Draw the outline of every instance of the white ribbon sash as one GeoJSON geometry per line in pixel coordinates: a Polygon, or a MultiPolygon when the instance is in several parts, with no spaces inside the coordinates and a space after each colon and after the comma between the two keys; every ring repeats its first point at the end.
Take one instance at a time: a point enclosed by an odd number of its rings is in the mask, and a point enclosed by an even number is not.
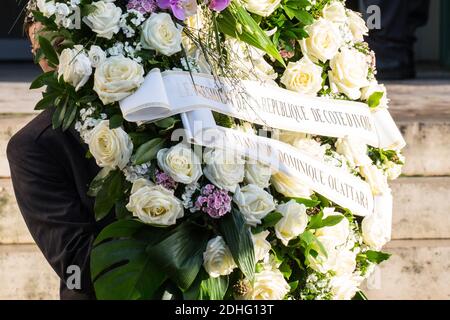
{"type": "Polygon", "coordinates": [[[348,136],[356,136],[363,140],[366,144],[387,149],[404,147],[405,143],[389,112],[384,108],[373,113],[366,104],[355,102],[316,97],[310,97],[302,95],[277,87],[262,86],[260,82],[233,80],[223,78],[217,79],[205,74],[191,74],[181,71],[166,71],[162,73],[157,69],[153,69],[146,77],[144,82],[138,90],[132,95],[120,102],[121,109],[125,119],[134,122],[154,121],[174,115],[207,108],[239,119],[273,128],[318,135],[342,138],[348,136]]]}

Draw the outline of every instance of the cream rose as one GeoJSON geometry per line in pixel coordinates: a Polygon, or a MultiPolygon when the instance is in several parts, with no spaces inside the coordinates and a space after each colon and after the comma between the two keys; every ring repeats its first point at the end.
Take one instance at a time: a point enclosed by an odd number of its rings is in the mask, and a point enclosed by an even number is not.
{"type": "Polygon", "coordinates": [[[93,67],[96,68],[106,59],[106,54],[99,46],[93,45],[90,48],[89,53],[88,51],[89,58],[93,67]]]}
{"type": "Polygon", "coordinates": [[[282,0],[244,0],[244,6],[248,11],[261,16],[266,17],[270,16],[277,8],[280,4],[282,0]]]}
{"type": "Polygon", "coordinates": [[[283,300],[285,296],[289,293],[290,287],[283,275],[278,269],[273,270],[267,269],[255,274],[254,282],[251,288],[247,294],[242,297],[246,300],[283,300]]]}
{"type": "Polygon", "coordinates": [[[324,158],[328,147],[327,145],[323,145],[315,140],[310,138],[300,138],[293,141],[292,145],[299,150],[303,152],[313,158],[322,161],[324,158]]]}
{"type": "Polygon", "coordinates": [[[248,162],[245,166],[245,179],[247,183],[256,185],[264,189],[269,187],[272,174],[272,169],[268,166],[259,162],[252,163],[248,162]]]}
{"type": "Polygon", "coordinates": [[[275,209],[275,205],[274,200],[272,195],[271,195],[263,189],[253,184],[249,184],[242,188],[237,188],[233,198],[233,200],[238,206],[245,219],[247,224],[254,227],[262,222],[260,221],[267,216],[271,212],[275,209]]]}
{"type": "Polygon", "coordinates": [[[271,182],[275,189],[280,193],[286,197],[299,198],[308,198],[312,195],[313,191],[305,184],[299,181],[298,179],[288,176],[281,172],[278,172],[272,176],[271,182]]]}
{"type": "Polygon", "coordinates": [[[261,261],[265,259],[268,256],[271,249],[271,244],[265,239],[269,236],[270,232],[266,230],[255,235],[252,235],[253,243],[254,243],[255,257],[256,261],[261,261]]]}
{"type": "Polygon", "coordinates": [[[347,241],[350,235],[350,224],[348,219],[340,213],[335,212],[334,208],[323,208],[323,217],[324,219],[331,216],[340,216],[344,218],[336,225],[319,229],[315,231],[315,235],[321,238],[325,238],[331,241],[336,246],[344,245],[347,241]]]}
{"type": "Polygon", "coordinates": [[[150,17],[146,20],[142,26],[141,43],[143,48],[155,50],[163,55],[170,56],[181,51],[182,33],[181,29],[177,28],[171,17],[168,13],[152,13],[150,17]]]}
{"type": "Polygon", "coordinates": [[[351,167],[356,167],[370,165],[372,162],[368,155],[367,145],[361,141],[357,138],[348,136],[349,137],[338,139],[335,144],[336,150],[337,152],[345,157],[351,167]]]}
{"type": "Polygon", "coordinates": [[[338,1],[333,1],[328,4],[323,8],[322,13],[324,18],[334,23],[338,23],[339,24],[344,23],[347,21],[347,17],[346,10],[342,2],[338,1]]]}
{"type": "Polygon", "coordinates": [[[322,76],[323,68],[315,64],[307,57],[304,57],[296,63],[290,62],[281,78],[281,83],[285,85],[287,89],[303,94],[311,95],[315,95],[321,90],[323,81],[322,76]]]}
{"type": "Polygon", "coordinates": [[[367,216],[363,219],[362,226],[362,233],[364,242],[368,245],[375,250],[381,250],[383,246],[387,244],[391,239],[390,231],[391,231],[390,225],[388,225],[380,216],[374,214],[367,216]]]}
{"type": "Polygon", "coordinates": [[[320,61],[325,62],[333,58],[337,53],[343,41],[338,27],[332,22],[322,18],[320,18],[312,24],[307,26],[305,29],[308,33],[309,37],[301,40],[300,41],[301,48],[304,55],[309,57],[314,62],[320,61]]]}
{"type": "Polygon", "coordinates": [[[356,275],[348,274],[346,275],[333,277],[330,282],[330,285],[332,289],[333,296],[333,300],[351,300],[356,294],[359,289],[357,288],[362,284],[363,278],[356,275]]]}
{"type": "Polygon", "coordinates": [[[322,243],[326,251],[326,255],[318,249],[319,255],[314,258],[310,258],[310,267],[318,272],[322,273],[326,273],[332,271],[338,276],[352,274],[356,267],[356,252],[349,250],[344,247],[337,248],[335,243],[333,239],[322,237],[316,238],[322,243]]]}
{"type": "Polygon", "coordinates": [[[215,278],[231,274],[237,266],[233,259],[232,255],[229,249],[224,240],[221,236],[217,236],[208,242],[206,250],[203,254],[203,265],[206,271],[211,277],[215,278]]]}
{"type": "Polygon", "coordinates": [[[294,239],[304,232],[307,226],[308,222],[308,216],[306,212],[306,207],[302,204],[298,204],[294,199],[288,202],[277,207],[277,212],[280,212],[283,216],[279,222],[275,226],[275,231],[277,238],[281,240],[284,245],[287,246],[290,240],[294,239]]]}
{"type": "Polygon", "coordinates": [[[92,68],[91,63],[88,57],[85,53],[81,45],[75,45],[73,49],[68,48],[63,50],[60,56],[59,60],[58,73],[58,77],[62,76],[65,82],[70,84],[75,87],[76,92],[77,91],[86,84],[90,77],[92,73],[92,68]]]}
{"type": "Polygon", "coordinates": [[[353,36],[354,41],[357,42],[363,42],[364,40],[364,36],[368,35],[369,30],[366,25],[366,23],[359,13],[357,13],[349,9],[347,13],[348,17],[348,25],[353,36]]]}
{"type": "Polygon", "coordinates": [[[128,163],[132,154],[133,148],[132,142],[127,133],[121,128],[109,129],[109,120],[103,120],[94,127],[90,133],[88,143],[90,151],[99,166],[102,167],[116,168],[123,169],[128,163]]]}
{"type": "Polygon", "coordinates": [[[190,184],[197,181],[201,177],[202,173],[201,163],[199,158],[188,145],[181,143],[169,149],[161,149],[157,155],[157,161],[160,168],[177,182],[185,184],[190,184]]]}
{"type": "Polygon", "coordinates": [[[103,61],[96,70],[94,80],[94,89],[103,103],[108,104],[124,99],[131,94],[141,85],[144,80],[144,71],[142,66],[136,62],[128,58],[121,56],[113,56],[115,57],[110,57],[103,61]]]}
{"type": "Polygon", "coordinates": [[[370,82],[370,84],[366,87],[364,87],[361,91],[361,99],[365,101],[368,101],[371,96],[376,92],[380,92],[384,93],[380,100],[378,105],[377,108],[387,108],[389,103],[389,99],[387,97],[387,92],[386,88],[383,84],[379,84],[376,80],[374,80],[370,82]]]}
{"type": "Polygon", "coordinates": [[[98,37],[102,38],[111,39],[115,34],[119,32],[120,28],[119,24],[122,14],[122,10],[113,3],[106,1],[98,1],[92,3],[93,8],[94,6],[94,11],[89,14],[83,18],[83,21],[96,33],[98,37]]]}
{"type": "MultiPolygon", "coordinates": [[[[156,226],[163,227],[171,226],[176,224],[176,221],[184,216],[184,210],[181,201],[174,196],[172,192],[159,185],[144,184],[143,186],[139,188],[135,187],[135,192],[130,195],[129,203],[125,206],[135,216],[144,223],[156,226]]],[[[142,181],[138,180],[137,183],[142,184],[142,181]]]]}
{"type": "Polygon", "coordinates": [[[360,168],[360,174],[364,177],[371,187],[372,191],[374,195],[379,195],[389,191],[389,187],[388,185],[387,178],[384,174],[382,170],[378,168],[374,165],[367,165],[369,166],[364,166],[360,168]]]}
{"type": "Polygon", "coordinates": [[[215,185],[220,188],[228,191],[234,193],[239,184],[244,180],[245,172],[245,161],[241,158],[223,150],[206,148],[204,154],[204,162],[206,165],[204,169],[204,175],[215,185]]]}
{"type": "Polygon", "coordinates": [[[346,48],[342,48],[330,62],[331,71],[329,71],[329,78],[331,87],[334,92],[339,92],[347,95],[350,99],[355,100],[359,99],[361,96],[361,89],[369,85],[368,76],[368,72],[369,68],[366,56],[355,49],[346,48]]]}

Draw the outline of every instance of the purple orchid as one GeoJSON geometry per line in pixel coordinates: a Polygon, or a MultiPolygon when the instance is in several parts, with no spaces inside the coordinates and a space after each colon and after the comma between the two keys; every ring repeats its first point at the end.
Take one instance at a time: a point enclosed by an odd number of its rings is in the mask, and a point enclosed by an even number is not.
{"type": "Polygon", "coordinates": [[[188,17],[194,15],[197,11],[197,0],[156,0],[159,8],[164,9],[170,9],[175,17],[180,20],[184,20],[188,17]]]}
{"type": "Polygon", "coordinates": [[[210,9],[215,11],[220,12],[227,8],[230,4],[231,0],[210,0],[209,7],[210,9]]]}

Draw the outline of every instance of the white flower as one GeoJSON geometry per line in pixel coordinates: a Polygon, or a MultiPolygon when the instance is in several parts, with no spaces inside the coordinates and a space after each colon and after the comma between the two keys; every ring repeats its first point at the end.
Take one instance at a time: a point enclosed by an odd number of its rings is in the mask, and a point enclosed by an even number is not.
{"type": "Polygon", "coordinates": [[[341,35],[338,27],[332,22],[322,18],[320,18],[312,24],[305,27],[305,29],[308,33],[309,37],[300,41],[301,48],[304,55],[309,57],[314,62],[320,61],[325,62],[333,58],[337,53],[342,43],[341,35]]]}
{"type": "Polygon", "coordinates": [[[280,193],[286,197],[299,198],[308,198],[312,195],[313,191],[305,184],[301,182],[296,178],[290,177],[280,171],[272,176],[271,182],[275,189],[280,193]]]}
{"type": "Polygon", "coordinates": [[[331,71],[329,71],[329,78],[331,87],[334,92],[339,92],[347,95],[350,99],[355,100],[359,99],[361,96],[361,88],[365,87],[369,85],[368,76],[368,70],[369,70],[366,56],[362,53],[354,49],[344,47],[330,62],[331,71]]]}
{"type": "Polygon", "coordinates": [[[355,42],[363,42],[364,40],[364,36],[368,35],[369,30],[366,25],[366,23],[359,13],[357,13],[349,9],[347,13],[348,17],[348,24],[352,34],[355,42]]]}
{"type": "Polygon", "coordinates": [[[347,275],[333,277],[330,282],[330,285],[332,289],[333,296],[333,300],[351,300],[356,294],[359,290],[358,288],[362,282],[363,278],[359,276],[350,274],[345,274],[347,275]]]}
{"type": "Polygon", "coordinates": [[[109,129],[109,120],[103,120],[91,130],[88,143],[90,152],[96,160],[97,164],[101,167],[106,167],[123,169],[128,163],[133,150],[133,145],[131,140],[125,131],[121,128],[109,129]]]}
{"type": "Polygon", "coordinates": [[[345,244],[348,239],[350,235],[350,224],[348,219],[341,213],[335,212],[334,208],[323,208],[323,217],[324,219],[331,216],[339,216],[344,217],[337,225],[326,227],[316,230],[315,234],[317,238],[318,237],[327,239],[332,242],[335,246],[339,246],[345,244]]]}
{"type": "Polygon", "coordinates": [[[287,89],[303,94],[311,95],[315,95],[321,90],[323,81],[322,76],[323,68],[313,63],[310,59],[305,56],[300,60],[294,63],[292,62],[289,63],[281,79],[281,83],[285,85],[287,89]]]}
{"type": "Polygon", "coordinates": [[[104,1],[98,1],[92,3],[93,8],[94,6],[94,11],[89,14],[83,18],[83,21],[96,33],[98,37],[102,38],[111,39],[115,34],[119,32],[120,28],[119,24],[122,12],[122,10],[113,3],[104,1]]]}
{"type": "Polygon", "coordinates": [[[244,7],[249,11],[255,14],[266,17],[270,16],[277,8],[280,4],[282,0],[244,0],[244,7]]]}
{"type": "Polygon", "coordinates": [[[181,51],[182,31],[176,27],[171,17],[168,13],[152,13],[150,17],[146,20],[142,26],[141,41],[142,47],[146,49],[152,49],[164,55],[169,56],[181,51]]]}
{"type": "Polygon", "coordinates": [[[375,166],[376,165],[367,165],[369,166],[364,166],[360,168],[360,172],[363,177],[364,177],[371,187],[373,194],[376,195],[382,194],[388,191],[389,189],[387,178],[383,173],[383,171],[375,166]]]}
{"type": "Polygon", "coordinates": [[[294,147],[310,156],[311,157],[318,160],[322,161],[325,156],[328,146],[329,145],[322,145],[317,141],[313,139],[304,137],[306,138],[300,138],[293,141],[292,144],[294,147]]]}
{"type": "Polygon", "coordinates": [[[283,142],[288,144],[293,145],[300,139],[304,139],[307,138],[307,134],[297,132],[282,130],[277,129],[273,129],[272,138],[283,142]]]}
{"type": "Polygon", "coordinates": [[[142,66],[136,62],[128,58],[121,56],[114,56],[106,59],[96,69],[94,81],[94,89],[103,103],[107,104],[122,100],[134,92],[141,84],[144,80],[144,71],[142,66]]]}
{"type": "MultiPolygon", "coordinates": [[[[394,180],[398,178],[401,174],[402,173],[403,165],[402,164],[398,164],[394,162],[390,161],[387,161],[389,162],[383,164],[383,169],[384,169],[389,180],[394,180]]],[[[400,160],[403,162],[405,161],[403,156],[399,155],[400,156],[400,160]]]]}
{"type": "Polygon", "coordinates": [[[324,18],[334,23],[341,24],[341,23],[345,23],[347,19],[346,10],[342,2],[340,1],[333,1],[328,4],[323,8],[322,13],[324,18]]]}
{"type": "Polygon", "coordinates": [[[281,213],[283,216],[279,222],[275,226],[275,231],[277,238],[281,240],[284,245],[287,246],[289,241],[296,238],[304,232],[307,226],[308,222],[308,217],[305,205],[297,203],[294,199],[284,204],[279,205],[277,208],[277,212],[281,213]]]}
{"type": "Polygon", "coordinates": [[[151,225],[163,227],[174,225],[176,224],[176,220],[184,216],[184,210],[181,201],[174,196],[172,192],[159,185],[152,185],[149,183],[143,183],[142,179],[136,181],[133,190],[126,208],[143,222],[151,225]]]}
{"type": "Polygon", "coordinates": [[[55,1],[53,0],[48,1],[46,0],[37,0],[37,6],[40,12],[42,12],[44,16],[48,18],[49,17],[56,13],[56,8],[55,1]]]}
{"type": "Polygon", "coordinates": [[[268,256],[271,249],[271,244],[265,239],[269,236],[270,232],[266,230],[255,235],[252,235],[253,243],[254,243],[255,257],[256,261],[260,261],[264,260],[268,256]]]}
{"type": "Polygon", "coordinates": [[[106,58],[106,53],[99,47],[100,46],[92,45],[88,53],[90,61],[91,61],[92,67],[97,68],[106,58]]]}
{"type": "Polygon", "coordinates": [[[262,222],[260,221],[267,216],[271,212],[275,209],[275,205],[274,200],[272,195],[271,195],[263,189],[253,184],[249,184],[244,187],[240,188],[238,187],[234,195],[233,200],[238,206],[245,219],[247,224],[254,227],[262,222]]]}
{"type": "Polygon", "coordinates": [[[190,184],[196,182],[201,177],[202,173],[201,163],[198,157],[189,146],[183,143],[180,143],[169,149],[162,149],[158,152],[157,157],[158,164],[160,168],[177,182],[185,184],[190,184]]]}
{"type": "Polygon", "coordinates": [[[289,293],[290,287],[283,275],[278,269],[273,270],[267,269],[255,274],[254,282],[251,288],[247,294],[242,299],[249,300],[283,300],[285,296],[289,293]]]}
{"type": "Polygon", "coordinates": [[[231,253],[228,247],[225,242],[221,236],[217,236],[208,242],[206,250],[203,254],[203,265],[206,271],[211,277],[215,278],[231,274],[236,267],[237,267],[234,261],[231,253]]]}
{"type": "Polygon", "coordinates": [[[85,54],[81,45],[75,45],[73,49],[68,48],[63,50],[60,56],[59,60],[58,73],[58,77],[63,76],[64,81],[74,86],[76,91],[77,91],[86,84],[90,77],[92,73],[92,68],[91,63],[87,55],[85,54]]]}
{"type": "Polygon", "coordinates": [[[319,254],[316,258],[310,258],[310,267],[314,270],[321,273],[327,273],[332,270],[337,276],[341,276],[345,275],[352,274],[356,268],[356,257],[357,255],[355,251],[352,251],[344,247],[337,248],[334,240],[324,237],[318,237],[318,239],[322,244],[326,251],[326,255],[320,250],[318,250],[319,254]]]}
{"type": "Polygon", "coordinates": [[[381,250],[383,246],[387,244],[391,240],[390,227],[382,218],[375,214],[370,215],[365,217],[362,222],[362,233],[364,242],[374,250],[381,250]]]}
{"type": "Polygon", "coordinates": [[[272,169],[268,166],[260,162],[256,162],[252,163],[248,161],[245,166],[245,179],[247,183],[256,185],[263,189],[269,187],[272,174],[272,169]]]}
{"type": "Polygon", "coordinates": [[[383,93],[383,95],[379,102],[378,108],[387,108],[389,103],[389,99],[387,97],[387,92],[386,88],[383,84],[379,84],[376,80],[372,80],[368,86],[363,88],[361,92],[361,99],[364,101],[368,101],[371,96],[375,93],[379,92],[383,93]]]}
{"type": "Polygon", "coordinates": [[[339,154],[343,155],[347,160],[351,167],[356,167],[370,165],[372,162],[368,155],[367,145],[358,138],[350,136],[344,138],[338,139],[335,144],[336,150],[339,154]]]}
{"type": "Polygon", "coordinates": [[[228,191],[234,193],[239,184],[244,180],[245,172],[245,164],[243,159],[232,154],[224,150],[206,148],[204,154],[204,161],[206,165],[204,169],[204,175],[215,185],[220,188],[228,191]]]}

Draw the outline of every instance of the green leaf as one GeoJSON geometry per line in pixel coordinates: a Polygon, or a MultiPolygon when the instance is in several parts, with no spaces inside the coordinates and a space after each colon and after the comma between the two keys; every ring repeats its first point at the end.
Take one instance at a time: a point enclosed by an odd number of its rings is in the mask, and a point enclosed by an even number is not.
{"type": "Polygon", "coordinates": [[[252,229],[252,234],[257,234],[264,231],[271,227],[273,227],[282,219],[283,215],[279,212],[272,212],[267,215],[262,221],[261,225],[258,226],[252,229]]]}
{"type": "Polygon", "coordinates": [[[328,216],[327,218],[323,219],[323,212],[321,211],[320,213],[316,215],[311,217],[308,227],[308,229],[320,229],[326,227],[331,227],[336,225],[340,223],[345,217],[342,215],[336,215],[328,216]]]}
{"type": "Polygon", "coordinates": [[[300,237],[302,246],[304,248],[305,264],[308,265],[309,263],[310,256],[316,257],[319,252],[324,256],[327,257],[328,255],[326,250],[322,243],[321,243],[313,233],[309,231],[305,231],[300,237]]]}
{"type": "Polygon", "coordinates": [[[375,251],[370,250],[365,253],[365,254],[370,262],[378,264],[382,263],[382,262],[387,260],[390,258],[391,254],[375,251]]]}
{"type": "Polygon", "coordinates": [[[295,13],[295,17],[301,22],[305,25],[309,25],[313,23],[314,21],[314,17],[309,13],[306,11],[302,10],[300,11],[296,11],[295,13]]]}
{"type": "Polygon", "coordinates": [[[367,296],[361,291],[358,291],[355,296],[355,297],[351,299],[353,300],[368,300],[367,296]]]}
{"type": "Polygon", "coordinates": [[[138,165],[149,162],[155,159],[157,154],[159,150],[163,148],[165,141],[164,139],[160,138],[156,138],[140,146],[136,152],[135,156],[134,161],[133,161],[135,165],[138,165]]]}
{"type": "Polygon", "coordinates": [[[123,123],[124,119],[122,115],[120,114],[116,114],[112,116],[109,121],[109,125],[110,129],[115,129],[121,127],[123,123]]]}
{"type": "Polygon", "coordinates": [[[168,275],[169,278],[177,284],[182,291],[188,290],[196,278],[202,266],[203,260],[203,252],[205,251],[209,237],[209,232],[189,222],[184,222],[171,231],[170,235],[160,242],[147,248],[147,252],[154,260],[158,262],[158,267],[160,271],[168,275]]]}
{"type": "Polygon", "coordinates": [[[62,130],[65,131],[71,126],[74,121],[77,114],[78,109],[77,108],[74,101],[69,101],[67,109],[65,113],[65,115],[62,126],[62,130]]]}
{"type": "Polygon", "coordinates": [[[200,289],[200,300],[223,300],[228,288],[229,284],[229,280],[228,276],[222,276],[215,278],[209,277],[201,282],[200,289]]]}
{"type": "Polygon", "coordinates": [[[252,236],[241,213],[234,208],[231,213],[228,214],[219,220],[219,228],[228,246],[237,265],[248,279],[253,280],[254,276],[256,262],[255,257],[254,246],[252,236]]]}
{"type": "Polygon", "coordinates": [[[317,200],[314,200],[302,198],[287,198],[290,200],[295,200],[297,203],[305,205],[308,208],[313,208],[319,205],[320,205],[321,202],[317,200]]]}
{"type": "Polygon", "coordinates": [[[37,77],[31,84],[29,89],[37,89],[42,87],[48,84],[49,79],[54,78],[55,74],[55,72],[54,70],[42,74],[37,77]]]}
{"type": "Polygon", "coordinates": [[[87,195],[91,197],[95,197],[101,189],[105,179],[106,179],[109,174],[111,170],[110,168],[106,167],[107,168],[102,168],[93,180],[91,181],[87,195]]]}
{"type": "Polygon", "coordinates": [[[173,127],[177,122],[177,120],[176,119],[172,117],[170,117],[154,122],[154,124],[158,127],[164,129],[168,129],[173,127]]]}
{"type": "Polygon", "coordinates": [[[52,123],[53,129],[57,129],[57,128],[61,127],[62,124],[64,120],[68,102],[69,100],[69,96],[66,96],[62,103],[58,103],[58,99],[59,98],[55,99],[56,107],[53,114],[52,119],[52,123]]]}
{"type": "Polygon", "coordinates": [[[384,92],[374,92],[369,98],[367,102],[370,108],[375,108],[379,106],[380,102],[384,95],[384,92]]]}
{"type": "Polygon", "coordinates": [[[133,143],[133,146],[136,148],[142,145],[152,139],[155,138],[155,134],[145,131],[146,132],[132,132],[128,133],[128,134],[131,139],[133,143]]]}
{"type": "Polygon", "coordinates": [[[292,274],[292,270],[287,260],[286,260],[280,265],[279,269],[280,271],[286,279],[288,279],[290,278],[292,274]]]}
{"type": "Polygon", "coordinates": [[[50,41],[44,37],[40,36],[38,38],[40,48],[48,61],[50,63],[55,66],[56,66],[60,63],[59,62],[58,56],[50,41]]]}
{"type": "Polygon", "coordinates": [[[94,209],[96,221],[99,221],[107,216],[111,211],[115,205],[115,204],[121,197],[123,193],[123,189],[124,177],[120,170],[116,170],[109,173],[97,195],[95,200],[94,209]]]}
{"type": "Polygon", "coordinates": [[[55,105],[55,101],[59,96],[60,98],[60,94],[59,92],[56,92],[52,93],[45,93],[43,97],[36,105],[34,109],[37,110],[41,110],[56,106],[55,105]]]}
{"type": "Polygon", "coordinates": [[[104,228],[97,237],[94,243],[94,247],[95,246],[106,240],[107,240],[117,237],[115,238],[131,237],[135,234],[142,228],[147,226],[141,222],[137,220],[121,220],[123,221],[118,221],[111,224],[104,228]]]}

